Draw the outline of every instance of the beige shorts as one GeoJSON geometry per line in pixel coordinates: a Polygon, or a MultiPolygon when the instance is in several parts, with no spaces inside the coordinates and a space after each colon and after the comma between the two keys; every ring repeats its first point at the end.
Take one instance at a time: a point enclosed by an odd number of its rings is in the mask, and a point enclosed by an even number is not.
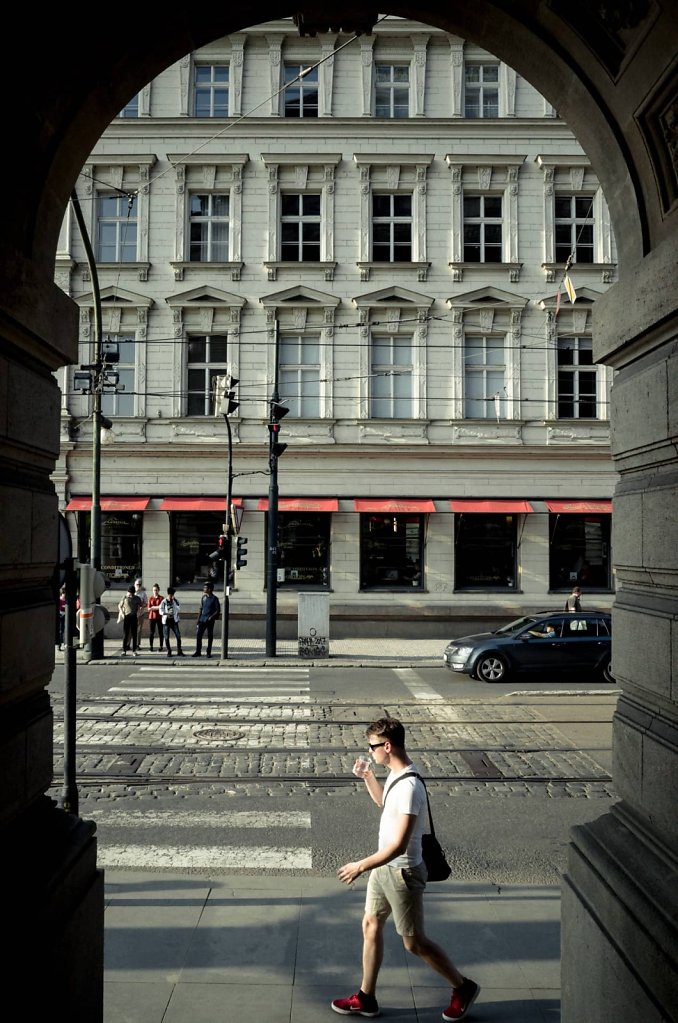
{"type": "Polygon", "coordinates": [[[402,936],[411,936],[423,932],[423,893],[425,889],[427,873],[423,862],[415,867],[399,868],[386,865],[375,868],[370,872],[367,888],[365,908],[365,913],[376,917],[383,922],[393,913],[394,923],[398,934],[402,936]]]}

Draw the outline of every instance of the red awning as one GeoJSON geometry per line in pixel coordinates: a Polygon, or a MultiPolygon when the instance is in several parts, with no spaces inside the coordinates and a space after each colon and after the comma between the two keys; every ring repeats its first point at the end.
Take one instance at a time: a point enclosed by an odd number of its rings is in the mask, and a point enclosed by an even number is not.
{"type": "Polygon", "coordinates": [[[432,499],[392,500],[354,499],[354,507],[356,512],[396,514],[401,513],[433,513],[437,510],[432,499]]]}
{"type": "MultiPolygon", "coordinates": [[[[100,502],[101,510],[109,512],[114,511],[144,511],[147,507],[150,501],[150,497],[123,496],[119,497],[101,497],[100,502]]],[[[77,497],[70,500],[65,509],[66,512],[91,511],[91,497],[77,497]]]]}
{"type": "MultiPolygon", "coordinates": [[[[161,511],[216,511],[225,513],[226,509],[226,496],[220,497],[180,497],[164,498],[161,503],[160,508],[161,511]]],[[[232,506],[242,506],[242,498],[235,497],[231,501],[232,506]]]]}
{"type": "Polygon", "coordinates": [[[471,500],[462,499],[449,501],[454,513],[463,513],[510,514],[531,513],[534,509],[528,501],[522,500],[471,500]]]}
{"type": "MultiPolygon", "coordinates": [[[[316,498],[283,498],[278,498],[278,510],[285,512],[338,512],[338,499],[334,498],[328,498],[324,499],[316,498]]],[[[258,503],[258,511],[268,511],[268,498],[261,498],[258,503]]]]}
{"type": "Polygon", "coordinates": [[[548,500],[545,502],[550,512],[556,513],[597,514],[611,514],[612,510],[612,499],[607,500],[584,500],[570,501],[548,500]]]}

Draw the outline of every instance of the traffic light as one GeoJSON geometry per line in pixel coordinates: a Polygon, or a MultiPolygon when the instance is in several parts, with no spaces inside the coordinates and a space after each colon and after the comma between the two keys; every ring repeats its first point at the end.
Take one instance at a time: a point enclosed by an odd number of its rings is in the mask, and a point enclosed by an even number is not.
{"type": "Polygon", "coordinates": [[[80,606],[77,617],[81,645],[83,645],[103,629],[108,617],[106,611],[98,601],[104,591],[110,584],[103,574],[88,563],[81,563],[79,567],[79,594],[80,606]]]}
{"type": "Polygon", "coordinates": [[[223,561],[227,559],[228,553],[228,538],[226,534],[221,534],[218,539],[218,544],[217,549],[210,554],[209,558],[214,561],[223,561]]]}
{"type": "Polygon", "coordinates": [[[270,444],[269,449],[271,458],[279,458],[287,448],[287,444],[279,442],[280,428],[280,420],[289,413],[289,408],[275,401],[271,400],[270,405],[269,440],[270,444]]]}
{"type": "Polygon", "coordinates": [[[235,387],[239,383],[239,379],[230,374],[215,376],[215,412],[228,416],[234,412],[239,406],[239,402],[235,400],[235,387]]]}
{"type": "Polygon", "coordinates": [[[247,553],[247,549],[246,545],[248,541],[246,537],[239,536],[237,537],[236,560],[236,568],[240,569],[247,565],[247,560],[245,556],[247,553]]]}

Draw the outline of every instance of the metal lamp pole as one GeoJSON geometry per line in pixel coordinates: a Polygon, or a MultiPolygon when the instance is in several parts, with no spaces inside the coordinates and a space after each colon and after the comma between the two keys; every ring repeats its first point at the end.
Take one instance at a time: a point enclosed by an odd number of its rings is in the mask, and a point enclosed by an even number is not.
{"type": "MultiPolygon", "coordinates": [[[[100,291],[95,259],[82,212],[76,192],[72,190],[71,199],[85,250],[92,282],[94,313],[94,358],[93,363],[94,377],[92,389],[93,403],[92,497],[91,504],[90,539],[90,562],[96,570],[101,570],[101,432],[102,424],[101,399],[103,379],[102,330],[102,316],[100,291]]],[[[87,644],[89,656],[92,660],[103,658],[104,640],[104,630],[100,630],[87,644]]]]}

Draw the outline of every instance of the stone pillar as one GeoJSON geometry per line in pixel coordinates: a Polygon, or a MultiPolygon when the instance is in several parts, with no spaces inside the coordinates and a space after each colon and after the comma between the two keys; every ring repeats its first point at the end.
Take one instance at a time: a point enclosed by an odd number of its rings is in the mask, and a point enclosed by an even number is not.
{"type": "Polygon", "coordinates": [[[678,1021],[678,449],[678,293],[675,244],[664,243],[595,304],[596,356],[617,369],[612,391],[612,449],[620,480],[613,500],[613,552],[618,587],[613,613],[613,669],[621,691],[614,723],[614,781],[620,800],[609,813],[592,823],[574,829],[563,890],[562,1021],[570,1023],[642,1020],[646,1023],[678,1021]]]}
{"type": "Polygon", "coordinates": [[[0,873],[2,917],[5,940],[3,970],[26,1020],[50,1019],[56,1014],[74,1023],[99,1023],[103,1017],[103,875],[96,867],[95,825],[63,810],[47,794],[53,779],[53,719],[47,686],[53,673],[56,620],[58,523],[57,497],[50,476],[59,453],[60,394],[53,371],[76,356],[77,311],[68,298],[35,267],[5,247],[0,278],[0,536],[0,709],[2,717],[0,736],[0,873]]]}

